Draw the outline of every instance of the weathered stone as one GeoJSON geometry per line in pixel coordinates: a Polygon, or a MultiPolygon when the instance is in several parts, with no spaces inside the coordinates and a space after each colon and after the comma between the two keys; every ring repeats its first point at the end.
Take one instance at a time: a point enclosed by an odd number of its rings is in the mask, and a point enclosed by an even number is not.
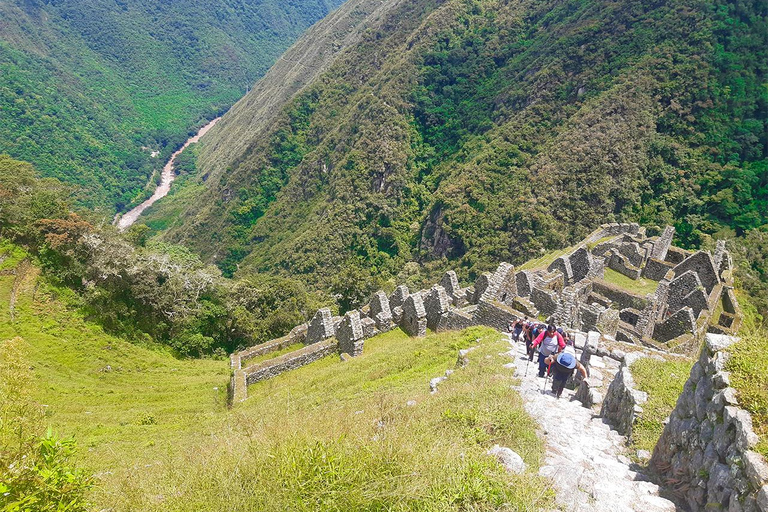
{"type": "Polygon", "coordinates": [[[512,302],[517,295],[516,279],[515,274],[514,267],[508,263],[501,263],[493,274],[482,274],[487,277],[483,279],[479,278],[475,285],[475,294],[477,302],[483,301],[497,301],[512,306],[512,302]],[[482,288],[482,293],[479,292],[482,288]]]}
{"type": "Polygon", "coordinates": [[[361,323],[363,330],[364,338],[369,338],[374,336],[380,332],[376,329],[376,325],[374,320],[368,317],[364,317],[366,318],[361,318],[361,323]]]}
{"type": "Polygon", "coordinates": [[[517,291],[519,296],[528,297],[530,296],[534,283],[533,275],[528,271],[521,271],[516,273],[516,283],[517,291]]]}
{"type": "Polygon", "coordinates": [[[670,341],[685,334],[693,333],[696,325],[692,310],[687,307],[678,311],[662,322],[657,323],[654,328],[653,337],[656,341],[665,342],[670,341]]]}
{"type": "Polygon", "coordinates": [[[617,374],[609,387],[601,408],[601,416],[609,421],[616,429],[620,433],[629,437],[632,431],[639,405],[647,401],[647,394],[636,389],[628,366],[623,366],[617,374]]]}
{"type": "Polygon", "coordinates": [[[339,343],[339,348],[340,352],[349,354],[354,357],[362,354],[363,348],[364,331],[359,312],[360,311],[354,310],[346,313],[336,333],[336,337],[339,343]]]}
{"type": "Polygon", "coordinates": [[[550,272],[559,272],[563,275],[564,285],[567,286],[571,285],[573,282],[573,275],[569,259],[561,256],[557,258],[548,266],[547,270],[550,272]]]}
{"type": "Polygon", "coordinates": [[[390,307],[389,299],[383,291],[377,291],[372,297],[369,303],[370,311],[370,316],[376,323],[377,329],[381,332],[385,332],[389,330],[393,327],[393,316],[390,307]]]}
{"type": "Polygon", "coordinates": [[[461,292],[461,288],[459,286],[458,279],[455,271],[447,271],[443,276],[439,284],[443,287],[448,296],[450,297],[451,301],[455,303],[456,299],[460,296],[461,292]]]}
{"type": "Polygon", "coordinates": [[[754,488],[759,488],[767,483],[768,483],[768,465],[763,457],[758,453],[750,450],[745,453],[743,459],[745,472],[754,488]]]}
{"type": "Polygon", "coordinates": [[[675,228],[671,226],[666,226],[663,233],[654,243],[650,256],[652,258],[662,261],[666,260],[667,253],[671,245],[675,232],[675,228]]]}
{"type": "Polygon", "coordinates": [[[756,501],[759,508],[761,512],[768,512],[768,485],[763,485],[758,492],[756,501]]]}
{"type": "Polygon", "coordinates": [[[593,257],[586,248],[582,246],[568,256],[568,260],[571,271],[572,281],[575,283],[587,278],[594,267],[593,257]]]}
{"type": "Polygon", "coordinates": [[[540,313],[546,316],[552,315],[556,312],[558,303],[557,295],[553,292],[536,287],[533,287],[531,294],[531,300],[540,313]]]}
{"type": "Polygon", "coordinates": [[[639,267],[632,265],[632,264],[627,257],[620,253],[618,249],[612,249],[606,259],[608,267],[634,280],[638,279],[641,271],[639,267]]]}
{"type": "Polygon", "coordinates": [[[404,332],[411,336],[425,336],[427,327],[426,312],[424,306],[422,297],[419,291],[407,297],[403,305],[403,312],[400,325],[404,332]]]}
{"type": "Polygon", "coordinates": [[[508,472],[518,474],[524,472],[526,466],[520,455],[509,448],[495,445],[486,452],[490,455],[495,456],[498,461],[508,472]]]}
{"type": "Polygon", "coordinates": [[[426,314],[427,324],[427,328],[437,331],[447,330],[447,318],[444,316],[448,313],[450,306],[450,300],[444,288],[440,285],[436,285],[424,296],[423,301],[426,314]]]}
{"type": "Polygon", "coordinates": [[[397,307],[402,307],[406,299],[409,295],[409,291],[407,285],[399,285],[392,294],[389,299],[389,305],[391,310],[397,307]]]}
{"type": "Polygon", "coordinates": [[[707,333],[705,339],[706,346],[709,355],[713,355],[728,348],[739,340],[737,337],[717,334],[707,333]]]}
{"type": "Polygon", "coordinates": [[[708,296],[712,292],[714,288],[720,281],[719,276],[712,257],[708,252],[702,251],[698,251],[674,267],[675,277],[679,276],[689,271],[695,272],[700,282],[704,287],[708,296]]]}
{"type": "Polygon", "coordinates": [[[645,257],[644,251],[642,250],[637,242],[627,242],[620,245],[618,249],[619,253],[623,255],[632,266],[638,268],[644,263],[645,257]]]}
{"type": "Polygon", "coordinates": [[[489,287],[491,282],[491,273],[485,272],[478,276],[475,282],[474,287],[474,292],[470,303],[474,304],[478,303],[480,299],[489,287]]]}
{"type": "Polygon", "coordinates": [[[335,335],[335,329],[332,315],[329,308],[321,308],[315,315],[310,322],[308,328],[305,340],[305,344],[309,345],[322,341],[335,335]]]}

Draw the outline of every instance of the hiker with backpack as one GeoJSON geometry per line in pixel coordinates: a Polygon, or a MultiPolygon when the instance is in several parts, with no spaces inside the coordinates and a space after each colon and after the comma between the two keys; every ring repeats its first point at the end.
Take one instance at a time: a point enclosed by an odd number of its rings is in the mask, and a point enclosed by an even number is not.
{"type": "Polygon", "coordinates": [[[547,369],[547,364],[544,360],[552,354],[559,352],[565,348],[565,342],[561,334],[556,331],[556,327],[551,324],[538,335],[532,344],[532,350],[539,346],[539,356],[538,360],[539,366],[539,371],[538,376],[543,378],[547,369]]]}
{"type": "Polygon", "coordinates": [[[510,330],[513,334],[513,338],[516,343],[520,340],[520,336],[523,330],[523,328],[529,317],[525,316],[522,320],[518,318],[515,322],[510,325],[510,330]]]}
{"type": "Polygon", "coordinates": [[[552,354],[545,359],[545,364],[551,368],[552,378],[552,391],[559,399],[563,391],[567,382],[576,369],[581,374],[583,378],[587,378],[587,372],[584,366],[576,359],[575,355],[566,351],[556,354],[552,354]]]}
{"type": "Polygon", "coordinates": [[[526,322],[523,328],[523,335],[526,347],[526,353],[529,361],[532,361],[533,355],[532,345],[534,338],[533,332],[534,326],[532,322],[526,322]]]}

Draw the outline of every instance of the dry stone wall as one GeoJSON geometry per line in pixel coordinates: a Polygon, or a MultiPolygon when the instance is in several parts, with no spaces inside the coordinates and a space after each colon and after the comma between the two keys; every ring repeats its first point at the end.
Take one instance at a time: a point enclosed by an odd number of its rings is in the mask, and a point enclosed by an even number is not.
{"type": "Polygon", "coordinates": [[[735,391],[730,385],[729,373],[723,370],[729,356],[728,349],[737,339],[730,336],[708,333],[698,361],[694,365],[683,391],[655,448],[651,462],[666,483],[676,489],[689,509],[693,511],[726,510],[730,512],[768,512],[768,466],[764,458],[753,450],[758,440],[752,429],[752,422],[749,413],[739,407],[735,391]]]}
{"type": "MultiPolygon", "coordinates": [[[[739,325],[740,315],[730,280],[731,259],[723,244],[719,244],[715,257],[702,252],[692,254],[671,246],[674,229],[667,228],[661,237],[648,238],[638,224],[607,224],[594,231],[576,250],[554,259],[547,269],[516,271],[510,263],[500,263],[495,271],[478,276],[473,287],[461,289],[455,271],[446,272],[438,284],[429,289],[411,293],[405,285],[399,285],[389,297],[382,291],[376,292],[367,305],[342,317],[334,317],[328,308],[320,309],[308,323],[294,329],[288,336],[231,355],[233,371],[246,373],[233,378],[234,396],[245,397],[248,393],[239,388],[262,378],[251,374],[271,376],[276,372],[265,363],[244,368],[249,360],[300,341],[309,346],[333,339],[341,352],[354,356],[362,353],[364,339],[398,326],[411,336],[424,336],[428,328],[437,331],[461,329],[474,325],[485,325],[504,330],[514,321],[525,316],[555,322],[569,329],[595,330],[619,340],[649,346],[673,342],[677,345],[707,330],[726,333],[734,331],[739,325]],[[619,258],[623,267],[635,269],[631,275],[637,278],[651,262],[653,268],[647,272],[655,276],[664,274],[654,295],[641,296],[607,283],[604,279],[604,267],[619,258]],[[717,323],[710,322],[710,316],[719,302],[722,306],[717,323]]],[[[295,364],[288,365],[281,363],[274,368],[294,368],[295,364]]],[[[302,356],[295,361],[310,360],[302,356]]]]}

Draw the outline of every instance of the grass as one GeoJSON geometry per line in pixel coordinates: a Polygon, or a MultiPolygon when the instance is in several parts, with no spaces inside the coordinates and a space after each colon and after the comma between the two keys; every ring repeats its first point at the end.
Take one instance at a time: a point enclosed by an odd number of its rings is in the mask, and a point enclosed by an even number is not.
{"type": "Polygon", "coordinates": [[[655,293],[659,283],[656,281],[640,277],[636,281],[610,268],[605,268],[604,280],[609,283],[616,285],[633,294],[643,297],[649,294],[653,294],[655,293]]]}
{"type": "Polygon", "coordinates": [[[539,258],[528,260],[516,270],[531,270],[546,269],[554,260],[575,250],[578,246],[572,246],[562,249],[549,251],[539,258]]]}
{"type": "Polygon", "coordinates": [[[243,367],[251,366],[267,360],[275,358],[280,356],[300,349],[306,346],[302,343],[295,343],[288,346],[278,350],[271,352],[259,355],[248,359],[244,361],[243,367]]]}
{"type": "Polygon", "coordinates": [[[647,450],[652,452],[664,428],[664,421],[674,409],[678,397],[682,391],[683,387],[689,376],[693,361],[689,360],[659,360],[652,358],[643,358],[634,362],[631,366],[631,372],[638,389],[648,394],[648,401],[642,405],[643,411],[637,419],[634,425],[630,442],[633,450],[647,450]]]}
{"type": "Polygon", "coordinates": [[[768,457],[768,357],[768,329],[761,321],[754,307],[745,296],[740,294],[738,298],[745,317],[739,332],[740,340],[731,349],[731,356],[726,365],[726,370],[730,372],[731,385],[737,390],[739,405],[748,411],[752,416],[754,430],[760,439],[755,449],[765,457],[768,457]]]}
{"type": "Polygon", "coordinates": [[[77,438],[79,463],[97,475],[97,485],[89,497],[94,510],[146,511],[273,510],[538,510],[551,496],[536,474],[543,447],[517,393],[510,388],[512,373],[502,367],[505,344],[497,332],[483,328],[411,339],[398,330],[367,340],[364,355],[344,363],[336,355],[249,388],[250,399],[229,411],[224,400],[229,373],[227,360],[179,360],[151,344],[141,346],[110,336],[83,318],[70,291],[49,285],[32,273],[24,280],[17,305],[17,322],[10,324],[7,303],[13,276],[0,276],[0,339],[23,355],[29,398],[46,407],[42,422],[60,434],[77,438]],[[517,450],[532,469],[523,476],[508,475],[485,451],[495,443],[517,450]],[[458,348],[473,345],[476,338],[482,339],[467,368],[458,370],[430,396],[428,380],[454,367],[458,348]]]}

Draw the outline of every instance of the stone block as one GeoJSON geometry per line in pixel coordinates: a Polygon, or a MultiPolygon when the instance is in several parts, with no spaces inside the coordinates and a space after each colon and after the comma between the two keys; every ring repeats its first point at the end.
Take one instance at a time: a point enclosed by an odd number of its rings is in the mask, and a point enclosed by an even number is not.
{"type": "Polygon", "coordinates": [[[750,450],[745,453],[743,459],[745,472],[754,488],[758,489],[762,486],[768,483],[768,465],[763,457],[758,453],[750,450]]]}
{"type": "Polygon", "coordinates": [[[636,280],[640,275],[640,268],[631,264],[627,258],[616,249],[612,249],[606,259],[608,267],[632,279],[636,280]]]}
{"type": "Polygon", "coordinates": [[[309,345],[322,341],[335,335],[335,330],[333,317],[329,308],[323,308],[318,310],[310,322],[307,331],[305,339],[305,344],[309,345]]]}
{"type": "Polygon", "coordinates": [[[353,357],[360,355],[363,350],[364,331],[359,311],[354,310],[345,314],[339,327],[336,333],[336,337],[339,344],[339,351],[348,354],[353,357]]]}
{"type": "Polygon", "coordinates": [[[427,328],[431,329],[435,331],[440,330],[445,330],[444,319],[444,315],[449,311],[450,305],[450,299],[444,288],[440,285],[436,285],[425,294],[423,301],[427,322],[427,328]]]}
{"type": "Polygon", "coordinates": [[[441,279],[440,284],[444,289],[447,294],[451,300],[455,304],[456,299],[461,295],[461,289],[459,285],[457,276],[455,271],[450,270],[446,272],[441,279]]]}
{"type": "MultiPolygon", "coordinates": [[[[379,332],[373,319],[369,317],[361,317],[361,325],[363,329],[363,334],[364,338],[369,338],[379,334],[379,332]]],[[[395,309],[400,309],[399,307],[395,309]]]]}
{"type": "Polygon", "coordinates": [[[474,291],[472,297],[469,301],[472,304],[477,304],[483,295],[489,287],[491,283],[491,273],[486,272],[478,276],[474,284],[474,291]]]}
{"type": "Polygon", "coordinates": [[[571,271],[571,280],[575,283],[587,278],[592,270],[594,265],[594,260],[592,256],[584,246],[580,247],[568,256],[568,261],[571,271]]]}
{"type": "Polygon", "coordinates": [[[670,313],[674,313],[683,307],[685,299],[690,293],[698,289],[703,290],[703,287],[696,273],[692,271],[688,271],[678,275],[669,283],[669,287],[667,295],[667,303],[666,310],[670,313]]]}
{"type": "Polygon", "coordinates": [[[708,296],[720,281],[719,275],[711,254],[705,251],[698,251],[675,266],[673,270],[676,277],[681,275],[689,271],[694,272],[705,289],[708,296]]]}
{"type": "Polygon", "coordinates": [[[393,328],[393,316],[390,307],[389,299],[383,291],[377,291],[372,297],[369,303],[370,310],[369,315],[376,323],[377,329],[381,332],[385,332],[393,328]]]}
{"type": "Polygon", "coordinates": [[[407,285],[399,285],[392,294],[389,298],[389,305],[391,309],[402,306],[409,295],[409,291],[407,285]]]}
{"type": "Polygon", "coordinates": [[[692,310],[689,308],[685,307],[672,315],[662,322],[658,322],[654,327],[653,334],[654,339],[661,342],[667,342],[685,334],[693,333],[695,329],[696,323],[692,310]]]}
{"type": "Polygon", "coordinates": [[[652,280],[657,281],[664,279],[667,273],[674,268],[672,264],[657,259],[649,258],[646,262],[642,272],[642,277],[652,280]]]}
{"type": "Polygon", "coordinates": [[[540,313],[548,317],[554,314],[557,310],[558,300],[557,296],[554,292],[536,287],[533,287],[531,294],[531,301],[540,313]]]}
{"type": "Polygon", "coordinates": [[[558,257],[548,266],[547,270],[550,272],[560,272],[563,276],[564,286],[570,286],[573,282],[573,275],[570,263],[570,260],[564,257],[558,257]]]}
{"type": "Polygon", "coordinates": [[[675,232],[675,228],[671,226],[666,226],[661,236],[654,242],[650,257],[662,261],[666,260],[667,253],[671,245],[675,232]]]}
{"type": "Polygon", "coordinates": [[[404,332],[411,336],[425,336],[427,327],[426,311],[425,310],[422,297],[420,291],[408,296],[402,306],[403,313],[400,325],[404,332]]]}

